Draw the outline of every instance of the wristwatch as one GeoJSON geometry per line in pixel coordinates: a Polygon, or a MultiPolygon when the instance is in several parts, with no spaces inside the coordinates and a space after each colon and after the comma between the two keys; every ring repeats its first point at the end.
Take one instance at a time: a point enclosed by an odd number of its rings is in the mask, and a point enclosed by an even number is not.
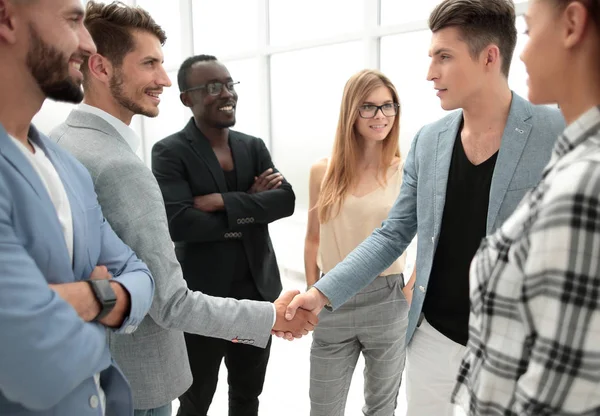
{"type": "Polygon", "coordinates": [[[106,279],[102,279],[98,280],[87,280],[91,287],[96,299],[100,304],[101,308],[99,314],[92,320],[96,321],[100,320],[110,313],[113,309],[117,302],[117,298],[115,293],[110,284],[110,280],[106,279]]]}

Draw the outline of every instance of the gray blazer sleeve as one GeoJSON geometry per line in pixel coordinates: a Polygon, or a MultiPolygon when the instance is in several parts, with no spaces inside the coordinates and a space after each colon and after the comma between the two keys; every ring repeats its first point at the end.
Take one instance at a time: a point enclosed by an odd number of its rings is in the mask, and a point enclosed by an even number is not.
{"type": "MultiPolygon", "coordinates": [[[[141,164],[131,164],[126,161],[103,167],[98,173],[95,180],[95,186],[105,217],[119,236],[147,265],[155,279],[155,295],[149,314],[156,323],[163,327],[206,336],[230,340],[235,338],[254,339],[254,346],[266,347],[274,321],[274,309],[272,303],[212,297],[196,291],[189,290],[183,277],[181,268],[176,258],[168,227],[166,214],[162,196],[156,180],[150,171],[141,164]]],[[[210,276],[206,278],[219,278],[210,276]]]]}

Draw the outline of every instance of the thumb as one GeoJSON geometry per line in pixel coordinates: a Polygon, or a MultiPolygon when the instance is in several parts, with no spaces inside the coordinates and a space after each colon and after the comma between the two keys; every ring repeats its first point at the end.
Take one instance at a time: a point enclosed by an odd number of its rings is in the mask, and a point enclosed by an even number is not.
{"type": "Polygon", "coordinates": [[[287,306],[294,298],[294,297],[300,293],[300,291],[298,290],[288,290],[281,294],[278,300],[280,302],[287,306]]]}
{"type": "Polygon", "coordinates": [[[294,317],[298,308],[304,306],[305,304],[305,295],[297,295],[291,301],[287,307],[285,315],[286,320],[292,320],[294,317]]]}

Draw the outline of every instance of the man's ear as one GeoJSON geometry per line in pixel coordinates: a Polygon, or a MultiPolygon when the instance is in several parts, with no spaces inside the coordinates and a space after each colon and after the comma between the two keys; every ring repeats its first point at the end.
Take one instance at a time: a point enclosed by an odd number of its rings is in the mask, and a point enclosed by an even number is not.
{"type": "Polygon", "coordinates": [[[95,78],[108,85],[109,81],[111,78],[114,70],[112,65],[110,61],[103,56],[97,53],[95,53],[88,57],[87,62],[87,70],[90,76],[91,77],[95,78]]]}
{"type": "Polygon", "coordinates": [[[18,24],[16,14],[16,7],[11,0],[0,0],[0,42],[11,44],[15,44],[17,40],[16,31],[18,24]]]}
{"type": "Polygon", "coordinates": [[[192,102],[191,102],[189,94],[183,92],[181,93],[180,94],[180,100],[185,107],[191,108],[192,106],[192,102]]]}
{"type": "Polygon", "coordinates": [[[495,66],[501,67],[501,60],[500,51],[497,45],[491,43],[488,47],[484,49],[483,54],[484,62],[487,68],[491,68],[495,66]]]}

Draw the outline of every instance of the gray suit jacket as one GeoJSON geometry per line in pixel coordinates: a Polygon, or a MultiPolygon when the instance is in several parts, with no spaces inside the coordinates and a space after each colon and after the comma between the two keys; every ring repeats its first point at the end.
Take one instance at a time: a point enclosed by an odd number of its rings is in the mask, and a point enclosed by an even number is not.
{"type": "MultiPolygon", "coordinates": [[[[441,227],[452,151],[462,120],[462,111],[456,111],[438,121],[423,127],[415,137],[405,163],[403,183],[398,197],[382,227],[376,230],[348,256],[315,285],[331,302],[333,307],[337,308],[364,287],[389,266],[403,253],[414,237],[418,233],[416,270],[417,274],[409,318],[407,342],[411,339],[418,321],[425,297],[431,269],[441,227]]],[[[486,231],[489,235],[510,216],[527,191],[536,186],[540,179],[544,166],[548,163],[555,141],[564,128],[564,121],[559,111],[545,106],[534,106],[514,93],[493,175],[490,192],[486,231]]],[[[461,243],[460,236],[456,236],[457,244],[461,243]]]]}
{"type": "Polygon", "coordinates": [[[90,172],[104,215],[117,234],[147,264],[155,279],[155,295],[149,314],[133,335],[112,335],[109,340],[112,354],[132,385],[135,409],[148,409],[165,405],[185,392],[192,382],[192,378],[182,331],[218,338],[243,342],[264,348],[268,342],[274,318],[273,305],[267,302],[254,302],[212,297],[188,289],[175,254],[169,231],[163,198],[154,176],[113,127],[102,118],[90,113],[73,110],[65,122],[51,132],[50,137],[60,145],[71,152],[90,172]]]}

